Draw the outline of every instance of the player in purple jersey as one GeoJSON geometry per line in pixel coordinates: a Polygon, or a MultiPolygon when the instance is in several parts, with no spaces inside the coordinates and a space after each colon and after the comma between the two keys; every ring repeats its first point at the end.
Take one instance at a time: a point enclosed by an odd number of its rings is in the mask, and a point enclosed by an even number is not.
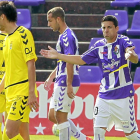
{"type": "MultiPolygon", "coordinates": [[[[58,58],[57,62],[57,66],[50,75],[47,79],[44,84],[44,89],[49,90],[52,82],[55,77],[55,81],[54,86],[54,92],[50,102],[49,113],[49,120],[53,122],[58,124],[59,134],[59,136],[60,140],[70,140],[71,135],[75,137],[76,139],[81,140],[91,140],[92,138],[87,137],[77,129],[75,125],[72,121],[72,120],[68,119],[68,113],[70,112],[71,104],[75,95],[79,88],[80,84],[80,82],[78,72],[78,66],[73,64],[67,63],[58,58]]],[[[54,32],[58,31],[60,34],[56,45],[56,49],[58,53],[69,55],[77,55],[79,54],[78,47],[78,41],[75,35],[71,29],[69,28],[65,22],[65,14],[64,10],[60,7],[54,7],[47,12],[47,16],[48,26],[51,27],[54,32]]]]}
{"type": "Polygon", "coordinates": [[[95,58],[99,58],[98,59],[99,66],[102,72],[102,76],[100,88],[98,98],[97,96],[94,112],[94,140],[105,140],[105,134],[106,130],[110,131],[115,124],[115,129],[124,131],[126,137],[130,140],[140,140],[140,136],[137,132],[138,128],[135,120],[134,97],[134,90],[132,82],[130,75],[130,62],[134,63],[138,63],[138,57],[134,50],[135,47],[128,37],[122,35],[118,35],[118,30],[119,30],[117,18],[111,15],[103,17],[101,23],[104,39],[97,41],[90,49],[80,56],[81,55],[77,55],[67,56],[63,54],[56,52],[53,48],[49,47],[50,50],[41,50],[40,52],[44,57],[49,58],[61,59],[61,60],[69,63],[82,65],[87,63],[88,64],[92,63],[95,58]]]}

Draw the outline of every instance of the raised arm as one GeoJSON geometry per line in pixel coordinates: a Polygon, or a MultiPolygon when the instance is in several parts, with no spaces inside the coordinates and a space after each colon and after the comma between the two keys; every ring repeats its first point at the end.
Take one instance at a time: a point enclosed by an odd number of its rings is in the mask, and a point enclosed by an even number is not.
{"type": "Polygon", "coordinates": [[[82,65],[86,64],[85,63],[82,59],[80,55],[67,55],[58,53],[57,51],[49,46],[47,47],[51,50],[47,50],[41,49],[40,54],[43,56],[47,58],[54,59],[58,59],[64,61],[68,63],[82,65]]]}

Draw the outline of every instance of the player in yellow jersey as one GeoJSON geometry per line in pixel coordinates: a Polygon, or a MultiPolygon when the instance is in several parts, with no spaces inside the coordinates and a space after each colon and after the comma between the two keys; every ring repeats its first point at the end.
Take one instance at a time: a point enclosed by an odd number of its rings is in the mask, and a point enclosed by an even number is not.
{"type": "MultiPolygon", "coordinates": [[[[2,79],[5,72],[5,64],[3,56],[3,42],[6,36],[6,33],[0,31],[0,83],[2,79]]],[[[2,118],[3,112],[7,111],[6,110],[6,102],[5,91],[3,90],[0,94],[0,105],[1,103],[0,108],[0,140],[2,140],[2,133],[1,129],[2,125],[3,117],[2,118]]]]}
{"type": "Polygon", "coordinates": [[[4,1],[0,1],[0,30],[4,31],[9,35],[7,35],[3,44],[3,52],[5,63],[5,74],[0,85],[0,93],[5,87],[6,101],[6,110],[8,114],[6,122],[6,133],[10,140],[29,140],[29,115],[30,111],[35,110],[38,108],[37,95],[37,91],[35,81],[35,62],[37,59],[35,52],[35,47],[33,38],[31,32],[27,29],[25,27],[21,26],[18,27],[16,23],[17,19],[17,12],[13,2],[4,1]]]}

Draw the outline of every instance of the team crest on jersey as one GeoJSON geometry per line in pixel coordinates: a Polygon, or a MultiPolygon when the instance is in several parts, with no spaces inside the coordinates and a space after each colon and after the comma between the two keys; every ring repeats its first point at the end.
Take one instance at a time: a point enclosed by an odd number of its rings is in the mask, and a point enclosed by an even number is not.
{"type": "Polygon", "coordinates": [[[113,52],[117,55],[119,53],[119,49],[116,45],[113,52]]]}
{"type": "Polygon", "coordinates": [[[12,49],[12,41],[10,44],[10,49],[12,49]]]}

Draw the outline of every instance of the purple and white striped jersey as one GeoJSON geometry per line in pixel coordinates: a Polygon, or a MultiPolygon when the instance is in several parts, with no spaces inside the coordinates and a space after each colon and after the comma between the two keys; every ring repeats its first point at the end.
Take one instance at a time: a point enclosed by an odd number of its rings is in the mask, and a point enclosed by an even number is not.
{"type": "MultiPolygon", "coordinates": [[[[65,31],[61,34],[60,33],[56,46],[57,53],[58,51],[59,53],[69,55],[67,54],[74,55],[79,55],[79,52],[78,41],[73,31],[68,27],[67,27],[65,31]]],[[[64,62],[61,60],[57,60],[57,65],[56,78],[55,83],[59,86],[67,86],[66,81],[67,81],[67,77],[66,62],[64,62]]],[[[74,73],[72,86],[75,87],[80,86],[80,81],[79,77],[78,66],[76,65],[73,66],[73,71],[74,73]]]]}
{"type": "Polygon", "coordinates": [[[82,54],[81,58],[84,61],[88,64],[92,63],[95,58],[98,58],[98,61],[100,69],[102,73],[101,85],[100,86],[99,93],[99,97],[105,99],[118,99],[125,98],[129,96],[133,96],[134,94],[134,90],[131,77],[130,74],[130,62],[129,60],[125,60],[125,49],[128,47],[134,46],[132,42],[130,41],[128,37],[121,35],[117,35],[116,41],[112,43],[108,43],[107,44],[106,39],[102,39],[96,42],[89,50],[82,54]]]}

